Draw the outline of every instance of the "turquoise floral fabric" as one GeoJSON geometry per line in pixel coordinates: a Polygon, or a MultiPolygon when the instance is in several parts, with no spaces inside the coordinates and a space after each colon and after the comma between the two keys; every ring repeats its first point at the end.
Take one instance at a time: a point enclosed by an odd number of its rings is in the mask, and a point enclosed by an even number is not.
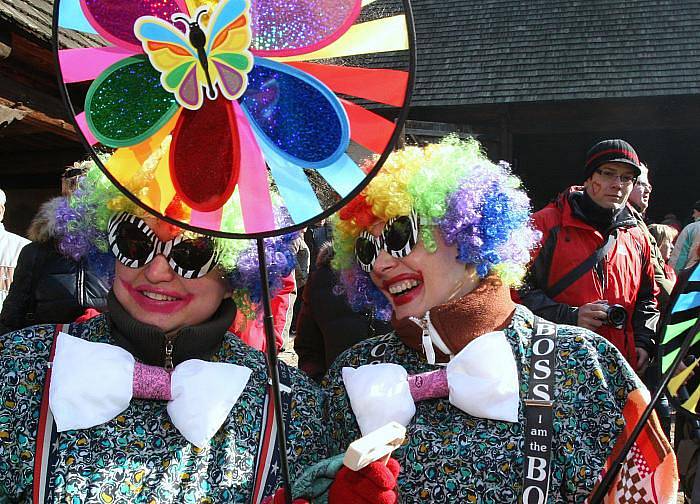
{"type": "MultiPolygon", "coordinates": [[[[186,441],[170,423],[165,401],[133,400],[128,409],[110,422],[89,429],[60,432],[53,449],[56,460],[48,502],[75,503],[195,503],[250,502],[267,380],[264,354],[252,349],[228,332],[222,347],[212,360],[247,366],[253,371],[247,386],[222,427],[206,448],[200,450],[186,441]]],[[[33,478],[34,452],[41,397],[54,326],[42,325],[0,336],[0,447],[0,502],[30,502],[33,478]]],[[[287,444],[292,479],[305,468],[327,456],[327,444],[323,437],[323,396],[317,386],[295,369],[288,368],[292,384],[292,399],[287,413],[290,417],[287,444]]],[[[111,343],[106,317],[102,316],[70,328],[70,334],[87,340],[111,343]]]]}
{"type": "MultiPolygon", "coordinates": [[[[398,480],[402,503],[516,503],[522,489],[523,467],[524,420],[523,403],[528,391],[533,313],[519,305],[510,325],[505,331],[516,360],[521,386],[518,424],[473,417],[452,406],[447,399],[424,401],[416,404],[417,412],[407,429],[406,441],[394,454],[403,468],[398,480]]],[[[560,326],[557,344],[553,450],[554,470],[551,478],[549,502],[583,502],[592,490],[624,424],[622,410],[629,392],[641,385],[618,351],[603,338],[588,330],[569,326],[560,326]]],[[[361,435],[342,382],[341,369],[345,366],[355,367],[376,362],[400,363],[412,375],[435,369],[423,356],[405,345],[394,333],[367,340],[346,351],[333,365],[323,384],[329,393],[329,418],[334,453],[344,451],[348,444],[361,435]]]]}

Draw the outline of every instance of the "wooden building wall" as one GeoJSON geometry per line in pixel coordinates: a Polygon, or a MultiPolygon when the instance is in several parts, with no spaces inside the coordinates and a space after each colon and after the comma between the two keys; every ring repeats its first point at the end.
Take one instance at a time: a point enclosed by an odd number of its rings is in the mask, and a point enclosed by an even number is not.
{"type": "Polygon", "coordinates": [[[7,229],[23,235],[33,216],[41,203],[50,197],[60,194],[60,176],[65,166],[85,156],[84,149],[79,142],[60,98],[55,76],[53,55],[46,42],[40,43],[11,25],[0,24],[0,115],[0,187],[7,193],[7,207],[4,223],[7,229]]]}

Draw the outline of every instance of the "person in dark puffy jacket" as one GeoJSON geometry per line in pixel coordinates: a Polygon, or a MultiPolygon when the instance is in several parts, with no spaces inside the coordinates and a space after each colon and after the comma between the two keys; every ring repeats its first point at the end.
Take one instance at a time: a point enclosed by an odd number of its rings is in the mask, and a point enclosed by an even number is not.
{"type": "Polygon", "coordinates": [[[89,307],[102,312],[106,305],[107,286],[102,279],[91,272],[85,260],[77,262],[59,253],[57,246],[59,238],[55,218],[57,208],[64,198],[58,197],[47,201],[40,208],[29,227],[27,235],[32,242],[23,248],[18,259],[13,282],[0,314],[0,334],[41,323],[58,323],[71,322],[83,314],[89,307]]]}
{"type": "Polygon", "coordinates": [[[334,293],[334,288],[337,283],[336,273],[331,269],[330,262],[333,256],[333,242],[326,242],[319,250],[315,271],[310,275],[303,293],[303,303],[296,329],[295,350],[299,358],[298,367],[312,378],[319,381],[334,361],[343,351],[364,339],[389,332],[392,328],[388,323],[374,318],[371,313],[356,312],[349,306],[344,296],[334,293]]]}

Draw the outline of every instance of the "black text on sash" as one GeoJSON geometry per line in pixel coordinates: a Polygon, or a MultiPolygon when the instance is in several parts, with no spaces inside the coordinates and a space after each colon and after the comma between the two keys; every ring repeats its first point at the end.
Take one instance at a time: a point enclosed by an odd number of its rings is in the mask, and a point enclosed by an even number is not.
{"type": "Polygon", "coordinates": [[[522,500],[523,504],[546,504],[551,472],[553,422],[552,407],[554,384],[557,325],[536,316],[533,337],[528,396],[525,402],[524,468],[522,500]]]}

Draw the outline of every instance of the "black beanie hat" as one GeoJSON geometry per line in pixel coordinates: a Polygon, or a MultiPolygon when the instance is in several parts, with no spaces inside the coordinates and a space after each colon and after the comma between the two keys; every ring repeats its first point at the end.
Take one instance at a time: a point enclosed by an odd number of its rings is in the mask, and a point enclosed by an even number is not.
{"type": "Polygon", "coordinates": [[[634,168],[635,176],[639,176],[641,172],[639,159],[633,147],[625,141],[620,139],[609,139],[597,143],[588,151],[584,168],[584,180],[588,179],[598,167],[606,163],[618,162],[627,164],[634,168]]]}
{"type": "Polygon", "coordinates": [[[693,208],[695,210],[700,211],[700,200],[699,200],[694,203],[693,208]]]}

